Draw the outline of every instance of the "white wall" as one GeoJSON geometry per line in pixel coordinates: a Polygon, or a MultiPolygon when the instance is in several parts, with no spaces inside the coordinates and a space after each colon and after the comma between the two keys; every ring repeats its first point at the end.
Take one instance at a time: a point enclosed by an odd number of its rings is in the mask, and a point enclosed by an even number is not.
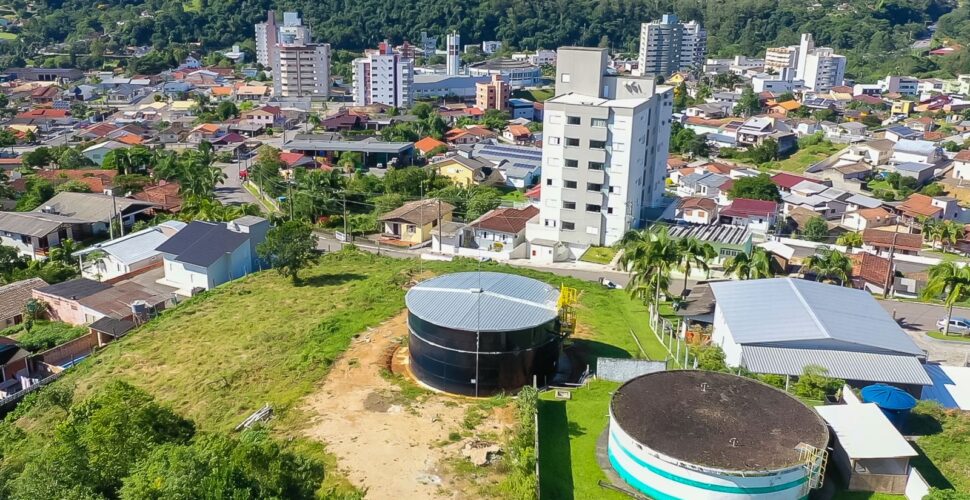
{"type": "Polygon", "coordinates": [[[720,308],[716,306],[714,316],[712,342],[720,346],[724,352],[726,357],[725,361],[728,366],[739,366],[741,362],[741,346],[734,342],[732,335],[724,317],[723,312],[720,308]]]}

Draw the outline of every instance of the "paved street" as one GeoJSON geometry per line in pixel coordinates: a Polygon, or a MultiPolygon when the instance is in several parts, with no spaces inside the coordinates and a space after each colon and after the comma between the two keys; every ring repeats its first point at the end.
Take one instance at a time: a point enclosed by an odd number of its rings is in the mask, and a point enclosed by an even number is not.
{"type": "Polygon", "coordinates": [[[227,205],[231,204],[254,203],[258,202],[256,198],[243,187],[239,177],[239,170],[244,167],[241,161],[240,163],[218,163],[214,164],[221,169],[227,174],[227,178],[224,183],[217,186],[215,192],[217,199],[227,205]]]}
{"type": "MultiPolygon", "coordinates": [[[[943,342],[927,337],[924,332],[936,330],[936,322],[946,316],[946,307],[939,305],[922,303],[887,300],[880,300],[881,305],[894,317],[917,344],[921,348],[927,351],[929,361],[937,361],[942,363],[962,366],[970,355],[970,342],[966,345],[950,342],[943,342]]],[[[954,308],[953,315],[970,318],[970,309],[954,308]]]]}

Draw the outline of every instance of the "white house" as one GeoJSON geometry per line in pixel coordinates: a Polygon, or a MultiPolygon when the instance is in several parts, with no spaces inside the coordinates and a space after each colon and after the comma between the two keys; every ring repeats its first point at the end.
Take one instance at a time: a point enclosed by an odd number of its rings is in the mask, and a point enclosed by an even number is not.
{"type": "Polygon", "coordinates": [[[676,219],[695,224],[713,224],[717,222],[718,218],[718,205],[713,198],[697,197],[689,197],[680,199],[680,204],[676,210],[676,219]]]}
{"type": "Polygon", "coordinates": [[[96,244],[74,253],[73,256],[80,259],[82,263],[82,277],[96,281],[107,281],[158,265],[162,264],[162,254],[155,249],[187,225],[183,221],[171,220],[158,225],[111,240],[96,244]]]}
{"type": "Polygon", "coordinates": [[[943,151],[937,144],[929,141],[922,140],[900,139],[893,147],[893,152],[890,162],[899,164],[908,163],[936,164],[943,159],[943,151]]]}
{"type": "Polygon", "coordinates": [[[206,290],[256,271],[265,266],[256,255],[256,246],[264,240],[270,223],[261,217],[246,216],[224,224],[199,221],[193,221],[155,249],[163,255],[164,278],[158,283],[177,288],[178,293],[189,296],[197,289],[206,290]]]}
{"type": "Polygon", "coordinates": [[[722,348],[729,366],[743,367],[754,373],[782,375],[788,377],[800,376],[808,365],[816,365],[826,369],[829,376],[846,380],[850,385],[863,386],[878,383],[892,384],[919,394],[922,386],[933,384],[921,363],[924,353],[868,292],[814,281],[789,278],[715,282],[710,284],[715,300],[712,342],[722,348]]]}
{"type": "Polygon", "coordinates": [[[440,231],[432,231],[432,250],[446,254],[502,260],[528,257],[528,244],[525,233],[526,223],[539,214],[539,208],[532,205],[522,208],[500,208],[490,211],[467,225],[453,222],[443,223],[440,231]]]}
{"type": "Polygon", "coordinates": [[[953,160],[953,165],[952,174],[954,179],[963,180],[970,180],[970,150],[962,150],[956,154],[953,160]]]}
{"type": "Polygon", "coordinates": [[[91,146],[82,151],[82,155],[98,165],[102,165],[107,154],[113,150],[128,147],[119,141],[109,140],[91,146]]]}

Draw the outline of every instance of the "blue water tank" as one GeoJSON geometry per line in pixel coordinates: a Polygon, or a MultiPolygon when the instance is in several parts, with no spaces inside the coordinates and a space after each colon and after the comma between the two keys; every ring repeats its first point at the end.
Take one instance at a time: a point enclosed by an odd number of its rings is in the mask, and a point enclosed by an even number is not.
{"type": "Polygon", "coordinates": [[[863,402],[876,404],[896,428],[902,432],[904,429],[910,413],[912,409],[916,406],[917,400],[911,395],[902,389],[884,384],[875,384],[866,387],[861,390],[861,394],[863,402]]]}

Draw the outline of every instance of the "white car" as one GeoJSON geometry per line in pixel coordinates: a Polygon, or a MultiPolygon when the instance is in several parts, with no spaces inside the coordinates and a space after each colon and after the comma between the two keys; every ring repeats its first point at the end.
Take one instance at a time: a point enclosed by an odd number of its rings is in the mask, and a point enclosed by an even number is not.
{"type": "MultiPolygon", "coordinates": [[[[948,332],[959,333],[966,333],[970,332],[970,319],[958,317],[950,317],[948,332]]],[[[937,328],[943,332],[946,321],[946,318],[942,318],[936,324],[937,328]]]]}

